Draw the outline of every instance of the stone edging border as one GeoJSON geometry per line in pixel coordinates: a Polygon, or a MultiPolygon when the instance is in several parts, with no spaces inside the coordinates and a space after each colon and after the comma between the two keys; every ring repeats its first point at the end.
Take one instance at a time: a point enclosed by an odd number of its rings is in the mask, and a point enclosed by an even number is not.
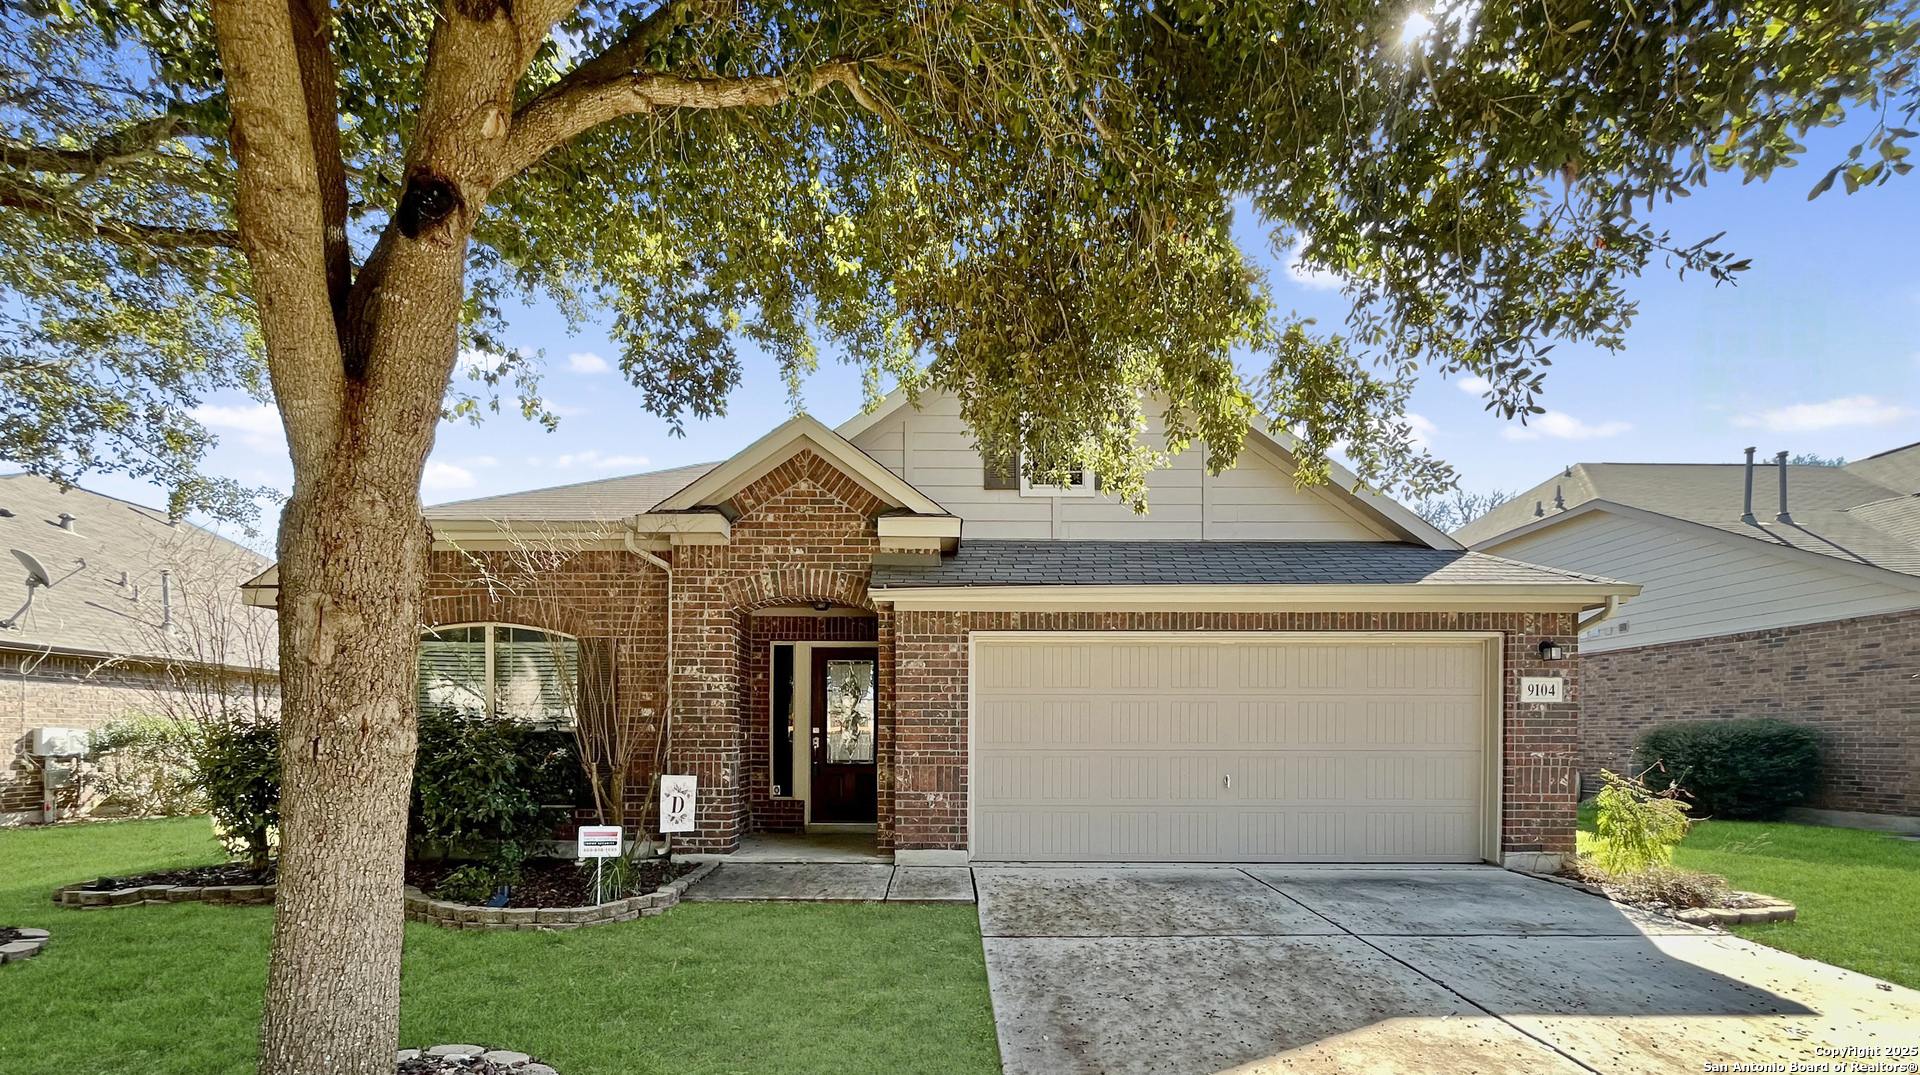
{"type": "Polygon", "coordinates": [[[22,938],[0,945],[0,964],[22,961],[39,955],[50,939],[49,931],[43,929],[24,927],[16,927],[22,938]]]}
{"type": "Polygon", "coordinates": [[[679,902],[686,889],[712,872],[718,864],[709,861],[651,893],[593,906],[553,908],[489,908],[432,899],[412,885],[405,889],[405,915],[408,921],[419,921],[449,929],[470,930],[568,930],[658,915],[679,902]]]}
{"type": "Polygon", "coordinates": [[[1569,878],[1540,874],[1525,874],[1530,877],[1575,889],[1622,906],[1636,907],[1641,910],[1665,915],[1688,924],[1705,927],[1792,921],[1797,917],[1797,908],[1791,902],[1761,894],[1735,890],[1734,894],[1758,902],[1758,906],[1734,908],[1728,907],[1693,908],[1664,912],[1636,904],[1625,904],[1613,901],[1600,886],[1569,878]]]}
{"type": "Polygon", "coordinates": [[[276,885],[217,886],[146,885],[114,890],[96,890],[84,888],[84,883],[77,883],[55,890],[52,902],[67,908],[94,909],[128,906],[146,903],[192,902],[241,905],[269,904],[275,901],[276,885]]]}
{"type": "Polygon", "coordinates": [[[483,1046],[463,1044],[448,1044],[422,1049],[400,1049],[397,1053],[397,1063],[420,1058],[445,1058],[461,1062],[483,1059],[518,1075],[559,1075],[553,1067],[537,1060],[525,1053],[509,1050],[493,1050],[483,1046]]]}

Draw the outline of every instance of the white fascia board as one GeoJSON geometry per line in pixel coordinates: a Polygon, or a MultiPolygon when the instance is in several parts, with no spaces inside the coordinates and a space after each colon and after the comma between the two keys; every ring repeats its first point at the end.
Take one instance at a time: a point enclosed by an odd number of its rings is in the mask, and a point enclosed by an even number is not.
{"type": "Polygon", "coordinates": [[[1605,607],[1608,598],[1635,597],[1641,588],[1625,584],[1574,583],[1549,585],[1441,584],[1381,585],[1062,585],[870,588],[868,596],[902,611],[1291,611],[1580,612],[1605,607]]]}
{"type": "Polygon", "coordinates": [[[809,448],[820,454],[883,500],[920,514],[945,515],[945,509],[840,435],[804,413],[793,418],[655,507],[656,512],[684,511],[720,501],[782,463],[802,448],[809,448]]]}
{"type": "MultiPolygon", "coordinates": [[[[1336,461],[1329,460],[1329,486],[1333,496],[1344,499],[1374,521],[1407,539],[1437,550],[1460,551],[1464,546],[1395,500],[1360,488],[1360,481],[1354,473],[1336,461]]],[[[1279,455],[1290,469],[1296,466],[1298,439],[1283,430],[1272,434],[1252,426],[1248,436],[1249,442],[1279,455]]]]}
{"type": "Polygon", "coordinates": [[[961,534],[962,521],[958,516],[944,515],[882,515],[877,522],[880,538],[903,537],[958,539],[961,534]]]}
{"type": "MultiPolygon", "coordinates": [[[[1878,566],[1827,555],[1768,540],[1759,535],[1747,535],[1712,526],[1606,500],[1589,500],[1572,509],[1547,516],[1474,544],[1472,551],[1491,552],[1497,547],[1595,512],[1604,512],[1689,534],[1716,540],[1745,549],[1758,548],[1796,562],[1811,565],[1909,590],[1920,591],[1920,577],[1878,566]]],[[[1763,535],[1765,526],[1755,526],[1763,535]]]]}
{"type": "Polygon", "coordinates": [[[909,402],[905,388],[896,388],[871,409],[862,411],[833,429],[835,432],[850,441],[878,424],[909,402]]]}

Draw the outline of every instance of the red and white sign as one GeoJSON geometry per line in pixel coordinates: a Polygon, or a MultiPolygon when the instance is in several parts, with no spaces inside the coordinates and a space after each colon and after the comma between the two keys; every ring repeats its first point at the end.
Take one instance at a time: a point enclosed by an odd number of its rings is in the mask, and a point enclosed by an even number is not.
{"type": "Polygon", "coordinates": [[[580,826],[577,833],[578,858],[604,858],[619,857],[622,845],[622,829],[617,826],[580,826]]]}

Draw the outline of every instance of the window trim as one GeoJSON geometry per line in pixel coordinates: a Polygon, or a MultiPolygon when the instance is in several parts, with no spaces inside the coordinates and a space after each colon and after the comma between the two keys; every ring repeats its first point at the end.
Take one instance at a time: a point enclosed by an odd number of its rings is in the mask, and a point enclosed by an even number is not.
{"type": "Polygon", "coordinates": [[[1072,497],[1093,498],[1097,493],[1086,467],[1079,467],[1073,472],[1080,478],[1077,484],[1064,486],[1052,485],[1037,485],[1030,482],[1024,470],[1020,471],[1020,495],[1024,497],[1072,497]]]}
{"type": "MultiPolygon", "coordinates": [[[[415,696],[418,707],[419,643],[440,632],[479,627],[485,629],[484,643],[485,711],[489,716],[495,716],[496,661],[496,628],[536,631],[550,637],[574,643],[577,678],[580,640],[579,636],[532,624],[503,621],[463,621],[423,627],[416,645],[416,675],[415,696]]],[[[572,729],[578,727],[580,702],[576,683],[573,715],[571,721],[518,721],[528,727],[562,729],[572,729]]]]}

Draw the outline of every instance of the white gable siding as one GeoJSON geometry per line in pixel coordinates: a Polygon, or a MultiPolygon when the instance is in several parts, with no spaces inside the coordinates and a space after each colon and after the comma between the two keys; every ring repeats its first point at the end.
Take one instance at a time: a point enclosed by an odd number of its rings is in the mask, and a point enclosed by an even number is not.
{"type": "MultiPolygon", "coordinates": [[[[1111,496],[1073,497],[1022,496],[1017,490],[984,490],[982,461],[950,395],[928,395],[919,411],[907,406],[851,438],[856,445],[964,521],[965,537],[1016,540],[1251,540],[1376,541],[1401,539],[1336,501],[1337,493],[1296,489],[1285,465],[1248,446],[1236,467],[1217,477],[1204,473],[1203,451],[1197,446],[1174,457],[1170,467],[1149,477],[1149,513],[1140,516],[1111,496]]],[[[1159,446],[1156,422],[1145,440],[1159,446]]]]}
{"type": "Polygon", "coordinates": [[[1581,639],[1583,650],[1603,651],[1848,618],[1920,607],[1920,593],[1771,553],[1764,549],[1598,511],[1485,550],[1502,557],[1596,574],[1642,585],[1644,593],[1626,602],[1615,618],[1581,639]]]}

